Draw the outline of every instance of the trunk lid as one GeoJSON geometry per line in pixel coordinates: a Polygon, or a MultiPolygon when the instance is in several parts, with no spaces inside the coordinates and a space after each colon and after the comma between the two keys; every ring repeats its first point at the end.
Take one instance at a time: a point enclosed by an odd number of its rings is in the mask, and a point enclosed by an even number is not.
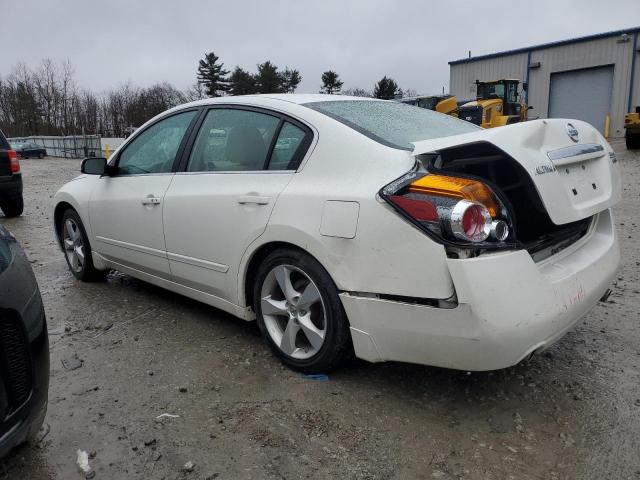
{"type": "Polygon", "coordinates": [[[414,142],[413,156],[425,154],[449,147],[480,142],[488,142],[498,147],[519,163],[529,174],[551,220],[558,226],[592,216],[616,204],[621,199],[620,174],[615,155],[609,144],[595,128],[583,121],[560,119],[545,119],[531,121],[467,134],[414,142]]]}

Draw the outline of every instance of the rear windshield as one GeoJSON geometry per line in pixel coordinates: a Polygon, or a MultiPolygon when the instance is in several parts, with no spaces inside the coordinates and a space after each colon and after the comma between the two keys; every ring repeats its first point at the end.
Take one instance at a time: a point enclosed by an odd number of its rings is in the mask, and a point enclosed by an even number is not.
{"type": "Polygon", "coordinates": [[[337,120],[380,143],[395,148],[413,150],[412,142],[473,132],[481,128],[453,117],[422,108],[391,101],[357,100],[345,100],[343,101],[328,101],[308,103],[304,105],[337,120]]]}

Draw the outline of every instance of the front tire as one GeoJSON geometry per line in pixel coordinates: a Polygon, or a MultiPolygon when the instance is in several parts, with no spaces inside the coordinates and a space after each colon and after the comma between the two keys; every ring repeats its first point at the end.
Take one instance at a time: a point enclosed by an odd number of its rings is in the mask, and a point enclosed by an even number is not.
{"type": "Polygon", "coordinates": [[[353,352],[348,321],[340,300],[337,289],[326,270],[312,257],[305,253],[291,249],[283,249],[272,252],[263,262],[258,269],[254,286],[254,308],[261,333],[275,354],[287,365],[293,369],[307,373],[326,373],[335,369],[351,357],[353,352]]]}
{"type": "Polygon", "coordinates": [[[633,132],[628,128],[625,133],[625,140],[627,149],[630,150],[640,149],[640,133],[633,132]]]}
{"type": "Polygon", "coordinates": [[[0,208],[6,217],[15,217],[19,216],[23,213],[24,207],[23,197],[21,195],[20,197],[12,198],[6,200],[0,203],[0,208]]]}
{"type": "Polygon", "coordinates": [[[98,270],[94,267],[91,249],[89,241],[81,220],[76,211],[68,208],[63,215],[59,227],[60,239],[68,266],[72,274],[78,279],[86,282],[100,280],[105,277],[107,272],[98,270]]]}
{"type": "Polygon", "coordinates": [[[38,154],[38,158],[41,159],[43,159],[45,155],[41,152],[41,153],[38,154]]]}

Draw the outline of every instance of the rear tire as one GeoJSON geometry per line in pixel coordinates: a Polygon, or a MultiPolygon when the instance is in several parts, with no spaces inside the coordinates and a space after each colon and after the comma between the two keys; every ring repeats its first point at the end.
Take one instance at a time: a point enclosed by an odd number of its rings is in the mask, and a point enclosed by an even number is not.
{"type": "Polygon", "coordinates": [[[43,159],[45,155],[43,153],[39,153],[38,156],[39,159],[43,159]]]}
{"type": "Polygon", "coordinates": [[[258,269],[253,293],[254,307],[260,331],[275,354],[290,368],[307,373],[327,373],[335,369],[352,357],[353,351],[348,320],[338,295],[338,291],[330,276],[318,261],[306,253],[291,249],[274,250],[263,262],[258,269]]]}
{"type": "Polygon", "coordinates": [[[625,137],[626,145],[627,149],[631,150],[640,149],[640,133],[633,132],[628,128],[625,133],[625,137]]]}
{"type": "Polygon", "coordinates": [[[20,197],[7,199],[0,204],[0,208],[6,217],[15,217],[19,216],[23,213],[24,207],[23,197],[21,195],[20,197]]]}
{"type": "Polygon", "coordinates": [[[101,280],[105,278],[107,271],[97,270],[93,265],[91,247],[87,235],[80,218],[76,211],[68,208],[63,215],[59,227],[60,242],[64,251],[66,260],[71,273],[79,280],[86,282],[101,280]]]}

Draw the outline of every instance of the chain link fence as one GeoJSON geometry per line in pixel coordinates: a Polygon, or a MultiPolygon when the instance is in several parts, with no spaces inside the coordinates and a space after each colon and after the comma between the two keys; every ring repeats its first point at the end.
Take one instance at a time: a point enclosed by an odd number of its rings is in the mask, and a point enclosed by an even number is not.
{"type": "Polygon", "coordinates": [[[79,135],[75,136],[39,136],[19,137],[7,138],[11,144],[28,143],[36,144],[46,149],[48,156],[78,159],[93,156],[102,156],[101,138],[100,135],[79,135]]]}

